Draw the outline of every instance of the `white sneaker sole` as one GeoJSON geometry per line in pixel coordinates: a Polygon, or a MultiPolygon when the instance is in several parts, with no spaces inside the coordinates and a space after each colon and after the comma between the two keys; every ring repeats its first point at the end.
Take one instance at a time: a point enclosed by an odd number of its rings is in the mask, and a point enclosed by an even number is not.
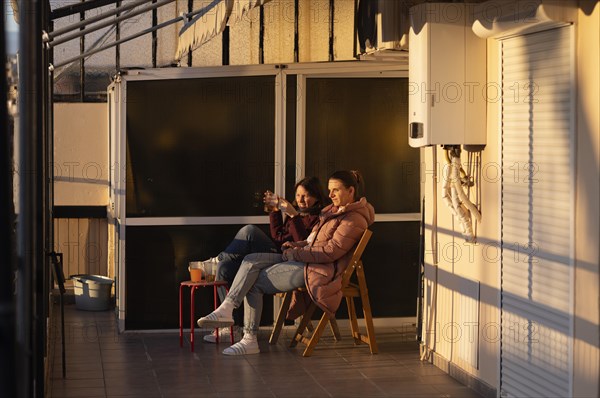
{"type": "Polygon", "coordinates": [[[237,343],[227,348],[223,352],[224,355],[233,356],[249,355],[256,354],[260,353],[258,346],[248,347],[239,343],[237,343]]]}
{"type": "MultiPolygon", "coordinates": [[[[229,332],[229,329],[227,327],[227,332],[226,334],[224,333],[219,336],[219,343],[223,342],[228,343],[232,342],[231,341],[231,336],[229,332]]],[[[215,344],[217,343],[216,338],[214,334],[208,334],[203,337],[203,341],[209,343],[215,344]]],[[[236,335],[234,331],[234,341],[239,339],[238,337],[236,340],[236,335]]]]}
{"type": "Polygon", "coordinates": [[[233,320],[215,319],[200,318],[197,322],[197,323],[199,327],[210,328],[223,328],[232,326],[235,322],[233,320]]]}

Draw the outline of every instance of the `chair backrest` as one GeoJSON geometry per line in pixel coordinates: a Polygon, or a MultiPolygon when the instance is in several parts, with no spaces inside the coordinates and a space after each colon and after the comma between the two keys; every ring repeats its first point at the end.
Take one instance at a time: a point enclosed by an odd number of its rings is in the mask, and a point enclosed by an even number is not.
{"type": "Polygon", "coordinates": [[[358,243],[348,266],[344,272],[342,279],[342,288],[347,286],[352,275],[358,265],[361,261],[362,255],[372,235],[372,231],[366,229],[358,243]]]}

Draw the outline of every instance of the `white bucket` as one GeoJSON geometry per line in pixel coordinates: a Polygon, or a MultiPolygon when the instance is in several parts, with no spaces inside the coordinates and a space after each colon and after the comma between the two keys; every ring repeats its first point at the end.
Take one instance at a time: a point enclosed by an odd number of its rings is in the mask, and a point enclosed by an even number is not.
{"type": "Polygon", "coordinates": [[[110,299],[113,280],[110,278],[104,276],[94,275],[74,275],[70,277],[74,282],[74,289],[76,308],[81,310],[96,311],[108,310],[110,307],[110,299]]]}

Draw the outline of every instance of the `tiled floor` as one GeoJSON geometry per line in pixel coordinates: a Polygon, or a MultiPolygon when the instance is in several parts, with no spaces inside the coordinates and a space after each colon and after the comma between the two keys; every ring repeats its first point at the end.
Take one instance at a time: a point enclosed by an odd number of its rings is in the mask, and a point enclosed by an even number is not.
{"type": "Polygon", "coordinates": [[[66,364],[66,379],[62,379],[61,345],[59,323],[55,322],[54,362],[52,366],[51,397],[302,397],[480,397],[476,392],[462,385],[432,365],[420,361],[413,331],[391,328],[375,328],[380,353],[372,356],[366,346],[354,347],[347,331],[342,328],[342,341],[335,343],[328,330],[324,335],[311,358],[302,358],[300,348],[287,349],[289,329],[284,330],[277,345],[271,346],[267,341],[270,330],[264,328],[259,335],[261,354],[238,357],[230,357],[220,354],[228,343],[208,344],[201,341],[203,330],[197,331],[195,353],[190,352],[188,340],[180,349],[178,333],[134,333],[118,334],[113,312],[88,312],[76,310],[74,305],[66,305],[65,310],[66,364]]]}

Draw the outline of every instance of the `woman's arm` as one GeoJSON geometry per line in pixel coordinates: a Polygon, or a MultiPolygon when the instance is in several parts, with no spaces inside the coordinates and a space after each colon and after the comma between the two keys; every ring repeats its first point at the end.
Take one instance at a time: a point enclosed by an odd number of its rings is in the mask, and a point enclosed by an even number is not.
{"type": "Polygon", "coordinates": [[[318,215],[308,215],[304,216],[289,217],[287,221],[289,232],[290,232],[294,241],[301,241],[306,239],[309,235],[313,228],[317,223],[319,219],[318,215]]]}
{"type": "Polygon", "coordinates": [[[278,246],[282,246],[280,245],[287,240],[284,237],[284,225],[283,221],[282,212],[277,210],[278,211],[273,211],[269,213],[270,225],[270,233],[271,237],[278,246]]]}
{"type": "Polygon", "coordinates": [[[287,217],[284,223],[282,219],[282,211],[275,211],[270,213],[270,226],[271,238],[273,239],[277,246],[281,246],[283,243],[293,241],[293,242],[302,241],[306,239],[310,233],[313,227],[318,221],[318,215],[287,217]]]}
{"type": "Polygon", "coordinates": [[[340,221],[331,238],[323,245],[314,245],[303,248],[291,248],[284,251],[284,257],[288,260],[310,263],[330,263],[335,261],[347,254],[356,244],[359,240],[368,226],[366,221],[361,215],[350,215],[340,220],[333,219],[327,222],[335,222],[340,221]]]}
{"type": "Polygon", "coordinates": [[[289,248],[301,248],[309,244],[308,243],[306,240],[302,240],[304,241],[292,241],[284,242],[281,247],[282,252],[283,251],[289,248]]]}

